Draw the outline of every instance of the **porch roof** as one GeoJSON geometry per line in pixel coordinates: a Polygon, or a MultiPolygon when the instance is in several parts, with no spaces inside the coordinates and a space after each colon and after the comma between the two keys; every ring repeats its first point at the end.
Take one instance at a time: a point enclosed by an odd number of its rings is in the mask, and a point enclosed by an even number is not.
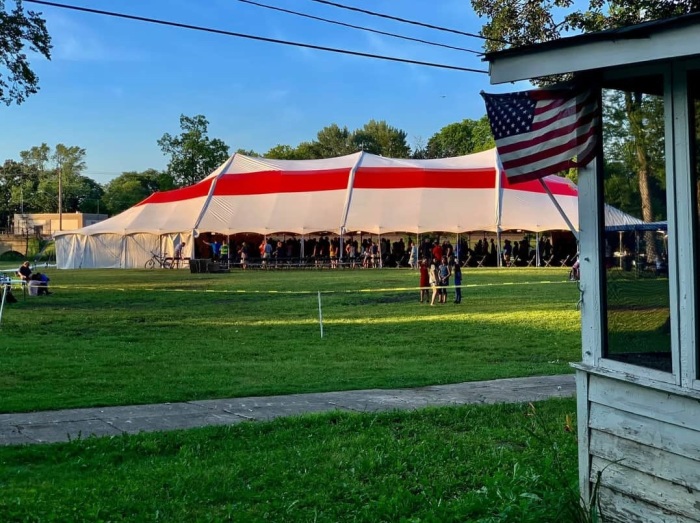
{"type": "Polygon", "coordinates": [[[569,37],[542,43],[503,50],[486,54],[484,60],[490,63],[490,79],[492,84],[525,80],[547,76],[596,70],[627,65],[646,63],[684,57],[700,56],[700,12],[668,19],[653,21],[631,26],[569,37]]]}

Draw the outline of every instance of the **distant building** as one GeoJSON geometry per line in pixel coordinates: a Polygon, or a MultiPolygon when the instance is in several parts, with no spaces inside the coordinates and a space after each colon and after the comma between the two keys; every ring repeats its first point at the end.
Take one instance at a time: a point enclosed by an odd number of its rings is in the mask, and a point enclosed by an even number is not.
{"type": "Polygon", "coordinates": [[[56,213],[18,214],[14,214],[14,218],[13,225],[15,234],[22,235],[50,236],[59,231],[76,230],[89,225],[95,224],[108,218],[108,214],[87,214],[75,212],[77,213],[63,213],[60,215],[56,213]]]}

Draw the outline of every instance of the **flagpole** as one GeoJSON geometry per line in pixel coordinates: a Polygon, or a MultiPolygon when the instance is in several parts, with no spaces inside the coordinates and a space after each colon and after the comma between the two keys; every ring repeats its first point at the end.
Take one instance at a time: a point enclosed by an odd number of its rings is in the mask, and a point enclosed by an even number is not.
{"type": "Polygon", "coordinates": [[[578,232],[573,225],[564,211],[561,207],[558,202],[545,182],[543,178],[539,178],[540,183],[548,195],[550,199],[566,223],[572,233],[576,237],[577,244],[579,240],[579,236],[578,232]]]}

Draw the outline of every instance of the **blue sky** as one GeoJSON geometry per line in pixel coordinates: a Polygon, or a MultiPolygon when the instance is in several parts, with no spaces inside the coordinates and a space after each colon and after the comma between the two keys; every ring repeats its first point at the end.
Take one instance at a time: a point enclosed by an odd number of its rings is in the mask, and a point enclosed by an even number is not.
{"type": "MultiPolygon", "coordinates": [[[[80,146],[87,150],[86,175],[104,184],[125,171],[141,171],[149,168],[164,169],[168,161],[156,144],[163,133],[179,134],[179,116],[203,114],[209,121],[209,137],[222,139],[234,151],[241,148],[263,153],[277,144],[295,145],[313,139],[322,127],[335,123],[355,130],[371,119],[382,120],[407,132],[409,145],[425,142],[445,125],[467,118],[478,119],[486,113],[479,91],[503,92],[523,87],[489,85],[487,75],[381,61],[167,27],[26,3],[25,8],[42,12],[54,43],[51,62],[34,56],[31,62],[40,79],[41,90],[20,106],[1,107],[3,125],[0,131],[0,161],[19,158],[19,152],[38,144],[80,146]]],[[[75,0],[66,2],[74,5],[311,44],[486,70],[487,66],[478,56],[336,26],[264,9],[234,0],[75,0]]],[[[374,0],[340,0],[344,4],[477,34],[482,24],[471,9],[470,0],[374,0]]],[[[263,3],[340,21],[481,51],[483,41],[351,12],[305,0],[258,0],[263,3]]]]}

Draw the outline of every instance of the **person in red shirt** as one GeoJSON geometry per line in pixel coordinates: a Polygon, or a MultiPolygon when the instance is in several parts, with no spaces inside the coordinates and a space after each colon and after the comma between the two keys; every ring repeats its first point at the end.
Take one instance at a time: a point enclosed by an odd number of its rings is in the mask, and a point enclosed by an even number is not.
{"type": "Polygon", "coordinates": [[[433,259],[438,261],[438,263],[442,260],[443,254],[443,250],[439,243],[440,242],[435,241],[434,244],[432,251],[433,259]]]}
{"type": "Polygon", "coordinates": [[[419,285],[420,287],[420,303],[424,303],[423,302],[425,298],[426,304],[429,300],[429,272],[428,270],[427,259],[421,260],[419,269],[420,279],[419,285]]]}

